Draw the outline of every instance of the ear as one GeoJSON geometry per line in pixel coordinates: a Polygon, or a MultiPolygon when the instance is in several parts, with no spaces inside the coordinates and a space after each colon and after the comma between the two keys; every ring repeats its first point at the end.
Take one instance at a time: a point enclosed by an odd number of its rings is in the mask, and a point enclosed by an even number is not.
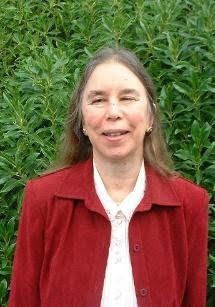
{"type": "Polygon", "coordinates": [[[154,113],[150,111],[148,122],[148,128],[152,127],[154,122],[154,113]]]}
{"type": "Polygon", "coordinates": [[[154,122],[154,117],[157,110],[156,104],[154,102],[153,104],[152,102],[150,115],[149,122],[150,127],[152,127],[154,122]]]}

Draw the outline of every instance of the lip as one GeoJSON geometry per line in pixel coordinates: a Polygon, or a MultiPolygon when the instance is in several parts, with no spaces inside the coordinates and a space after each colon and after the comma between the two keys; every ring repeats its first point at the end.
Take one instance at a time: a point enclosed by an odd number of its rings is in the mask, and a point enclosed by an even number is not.
{"type": "Polygon", "coordinates": [[[118,141],[122,140],[126,137],[129,132],[128,130],[122,129],[109,129],[111,130],[107,130],[103,131],[102,135],[104,136],[106,140],[113,141],[118,141]]]}

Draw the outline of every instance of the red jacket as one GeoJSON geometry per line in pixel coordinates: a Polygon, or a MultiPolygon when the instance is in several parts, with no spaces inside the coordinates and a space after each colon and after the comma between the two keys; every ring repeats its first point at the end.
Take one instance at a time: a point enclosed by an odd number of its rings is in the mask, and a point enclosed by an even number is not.
{"type": "MultiPolygon", "coordinates": [[[[89,160],[30,181],[27,185],[20,224],[13,269],[9,307],[95,307],[100,306],[104,277],[110,241],[111,226],[107,216],[96,194],[93,182],[92,167],[92,161],[89,160]]],[[[208,198],[205,190],[182,178],[166,179],[160,175],[150,167],[146,167],[146,191],[143,199],[136,209],[130,221],[129,230],[130,253],[138,306],[155,307],[204,307],[206,299],[207,222],[208,210],[208,198]]]]}

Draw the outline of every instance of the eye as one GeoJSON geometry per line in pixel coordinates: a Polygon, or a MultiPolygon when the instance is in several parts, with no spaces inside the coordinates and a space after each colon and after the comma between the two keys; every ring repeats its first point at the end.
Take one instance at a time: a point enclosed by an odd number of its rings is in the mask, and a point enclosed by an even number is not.
{"type": "Polygon", "coordinates": [[[127,103],[134,102],[136,101],[136,98],[132,96],[123,96],[121,99],[121,101],[123,101],[127,103]]]}
{"type": "Polygon", "coordinates": [[[103,98],[94,98],[91,102],[90,100],[90,104],[93,105],[102,105],[105,101],[105,99],[103,98]]]}

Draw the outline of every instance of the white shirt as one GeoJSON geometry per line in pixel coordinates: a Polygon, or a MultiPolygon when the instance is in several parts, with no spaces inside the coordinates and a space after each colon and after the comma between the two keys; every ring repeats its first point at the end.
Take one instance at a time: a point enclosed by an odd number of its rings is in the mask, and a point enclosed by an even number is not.
{"type": "Polygon", "coordinates": [[[134,189],[121,203],[117,205],[108,194],[96,167],[94,162],[94,180],[96,192],[108,216],[111,223],[111,239],[106,269],[101,303],[101,307],[138,307],[132,271],[129,251],[128,228],[130,220],[135,209],[143,197],[145,188],[145,173],[144,164],[142,164],[134,189]]]}

